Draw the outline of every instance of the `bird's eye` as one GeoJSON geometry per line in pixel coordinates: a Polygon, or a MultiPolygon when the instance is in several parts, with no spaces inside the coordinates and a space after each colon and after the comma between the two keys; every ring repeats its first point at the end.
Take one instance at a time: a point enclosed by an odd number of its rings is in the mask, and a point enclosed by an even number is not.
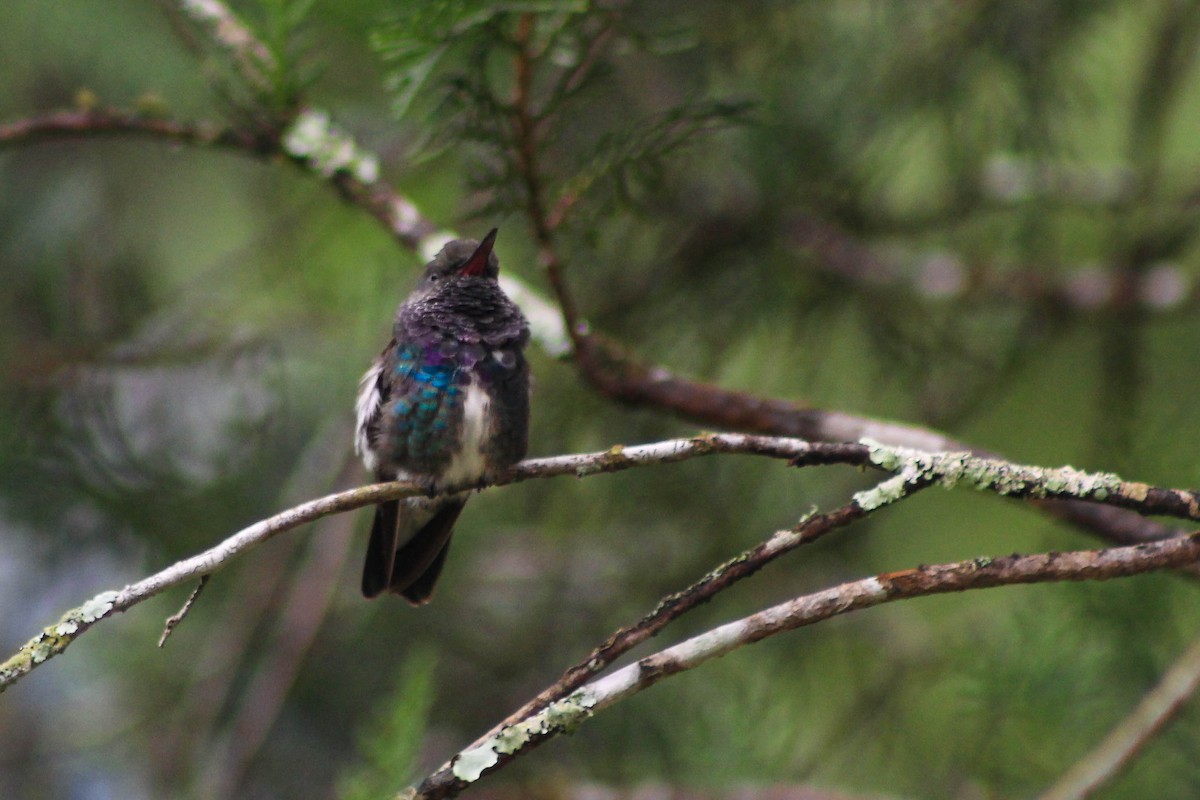
{"type": "Polygon", "coordinates": [[[429,280],[432,281],[436,281],[438,280],[440,276],[438,274],[434,273],[429,276],[429,280]]]}

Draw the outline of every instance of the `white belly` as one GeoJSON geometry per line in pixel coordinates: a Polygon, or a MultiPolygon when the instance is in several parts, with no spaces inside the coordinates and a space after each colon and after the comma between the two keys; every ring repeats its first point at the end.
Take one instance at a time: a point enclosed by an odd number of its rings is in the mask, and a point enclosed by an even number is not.
{"type": "Polygon", "coordinates": [[[486,392],[473,380],[466,389],[466,394],[463,405],[463,416],[461,432],[460,447],[442,477],[446,484],[458,485],[476,482],[484,476],[486,468],[483,450],[485,444],[490,436],[489,412],[490,400],[486,392]]]}

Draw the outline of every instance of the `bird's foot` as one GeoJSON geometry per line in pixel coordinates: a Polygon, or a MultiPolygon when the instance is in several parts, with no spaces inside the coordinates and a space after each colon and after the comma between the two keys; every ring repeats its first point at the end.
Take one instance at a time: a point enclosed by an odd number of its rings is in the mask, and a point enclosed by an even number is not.
{"type": "Polygon", "coordinates": [[[497,470],[488,469],[483,472],[473,487],[476,491],[480,491],[494,485],[509,473],[504,469],[495,469],[497,470]]]}

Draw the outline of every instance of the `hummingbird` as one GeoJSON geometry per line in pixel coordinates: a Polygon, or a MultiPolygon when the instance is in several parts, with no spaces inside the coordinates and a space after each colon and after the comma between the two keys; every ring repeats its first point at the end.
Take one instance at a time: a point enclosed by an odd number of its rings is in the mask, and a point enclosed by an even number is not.
{"type": "MultiPolygon", "coordinates": [[[[466,239],[449,241],[425,268],[413,292],[398,305],[390,342],[363,376],[358,392],[355,449],[378,481],[414,480],[429,493],[476,484],[523,459],[527,449],[530,387],[529,368],[523,352],[529,338],[528,321],[498,285],[499,260],[493,249],[498,230],[493,229],[480,241],[466,239]]],[[[362,577],[362,592],[367,599],[389,591],[416,605],[427,604],[442,569],[455,523],[466,502],[469,490],[448,495],[412,497],[376,505],[362,577]]]]}

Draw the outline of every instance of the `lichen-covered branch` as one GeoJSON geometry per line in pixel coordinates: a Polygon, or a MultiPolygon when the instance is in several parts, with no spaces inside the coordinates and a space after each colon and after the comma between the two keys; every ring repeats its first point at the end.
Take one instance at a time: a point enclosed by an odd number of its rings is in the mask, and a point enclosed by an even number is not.
{"type": "MultiPolygon", "coordinates": [[[[1067,498],[1105,503],[1132,509],[1143,514],[1156,514],[1191,520],[1200,520],[1200,497],[1192,491],[1155,487],[1142,483],[1125,481],[1115,474],[1086,472],[1068,466],[1053,468],[1016,464],[998,459],[977,456],[969,452],[927,452],[909,448],[893,447],[869,439],[856,444],[844,444],[836,451],[839,459],[853,459],[853,463],[867,463],[894,473],[896,477],[871,491],[856,495],[856,500],[867,509],[890,502],[893,496],[902,496],[910,485],[921,479],[948,487],[963,485],[1009,497],[1034,499],[1067,498]]],[[[793,460],[794,464],[830,462],[818,449],[814,448],[793,460]]]]}
{"type": "MultiPolygon", "coordinates": [[[[935,453],[886,447],[873,442],[842,444],[817,443],[796,439],[738,434],[709,434],[636,446],[617,445],[607,451],[527,460],[485,485],[503,485],[530,479],[569,475],[582,477],[654,464],[667,464],[713,454],[749,454],[784,459],[796,465],[836,463],[870,465],[896,475],[873,489],[858,493],[850,504],[838,512],[806,521],[724,566],[692,596],[687,592],[666,599],[661,608],[618,638],[640,641],[696,602],[756,570],[772,558],[812,538],[935,482],[950,486],[960,482],[1011,497],[1066,497],[1123,505],[1144,512],[1200,520],[1196,498],[1189,492],[1126,482],[1110,474],[1080,472],[1067,467],[1055,469],[1016,465],[960,453],[935,453]]],[[[180,584],[213,573],[231,559],[278,534],[324,516],[418,493],[421,489],[403,481],[358,488],[310,501],[243,529],[216,546],[119,591],[105,592],[66,613],[59,622],[46,628],[0,666],[0,692],[46,660],[62,652],[78,636],[100,620],[180,584]]],[[[618,645],[600,653],[597,670],[622,651],[618,645]]],[[[597,671],[583,666],[571,681],[597,671]]],[[[445,487],[446,491],[462,491],[461,487],[445,487]]]]}
{"type": "MultiPolygon", "coordinates": [[[[724,563],[692,585],[663,599],[656,608],[636,623],[615,632],[578,663],[474,744],[479,747],[485,739],[566,697],[622,655],[661,631],[667,624],[787,552],[814,541],[916,491],[935,484],[948,488],[965,485],[1004,496],[1030,498],[1069,497],[1127,505],[1144,513],[1159,513],[1200,520],[1200,513],[1194,493],[1127,482],[1109,473],[1085,473],[1071,467],[1045,468],[1013,464],[964,452],[932,453],[912,449],[888,447],[869,440],[861,443],[823,444],[811,443],[790,461],[793,465],[844,464],[868,467],[894,472],[894,477],[855,495],[851,502],[831,512],[808,515],[791,528],[777,532],[770,539],[724,563]]],[[[778,455],[783,449],[764,446],[771,438],[749,437],[778,455]]],[[[715,435],[708,438],[716,446],[724,446],[725,436],[715,435]]]]}
{"type": "Polygon", "coordinates": [[[843,614],[889,602],[946,593],[1017,584],[1109,579],[1194,564],[1200,557],[1200,536],[1190,535],[1150,544],[1110,549],[977,559],[880,574],[800,597],[702,633],[591,682],[527,718],[502,729],[454,756],[404,797],[414,800],[436,800],[455,796],[484,775],[500,767],[552,737],[572,731],[596,713],[667,678],[765,638],[843,614]]]}

